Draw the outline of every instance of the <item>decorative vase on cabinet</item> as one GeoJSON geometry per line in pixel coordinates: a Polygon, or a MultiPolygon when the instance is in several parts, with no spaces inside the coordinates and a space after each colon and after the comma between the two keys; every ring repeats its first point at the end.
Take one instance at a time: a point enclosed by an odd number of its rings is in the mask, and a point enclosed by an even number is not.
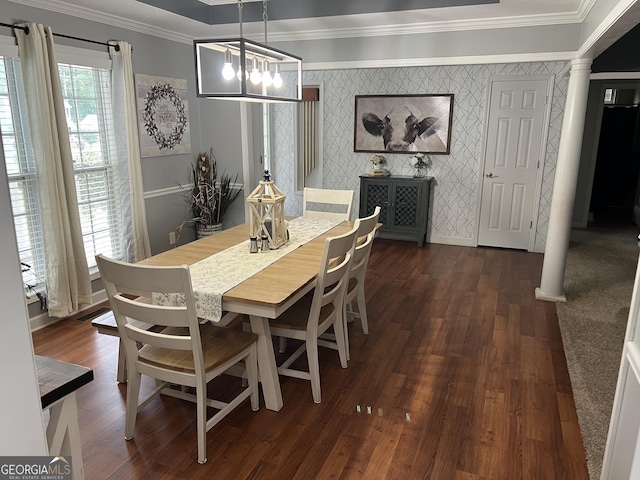
{"type": "Polygon", "coordinates": [[[379,222],[383,224],[378,235],[382,238],[417,241],[419,247],[423,247],[426,240],[430,193],[432,177],[422,177],[418,178],[402,176],[374,177],[367,176],[360,176],[360,217],[371,215],[378,204],[381,208],[379,222]]]}

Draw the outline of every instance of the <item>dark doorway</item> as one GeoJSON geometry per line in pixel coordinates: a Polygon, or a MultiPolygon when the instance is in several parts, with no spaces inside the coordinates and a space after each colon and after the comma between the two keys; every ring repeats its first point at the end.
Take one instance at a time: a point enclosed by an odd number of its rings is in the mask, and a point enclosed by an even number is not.
{"type": "Polygon", "coordinates": [[[626,226],[635,224],[634,207],[638,199],[638,184],[640,168],[640,153],[635,142],[637,120],[639,108],[635,106],[605,106],[603,113],[590,205],[590,220],[599,226],[626,226]]]}

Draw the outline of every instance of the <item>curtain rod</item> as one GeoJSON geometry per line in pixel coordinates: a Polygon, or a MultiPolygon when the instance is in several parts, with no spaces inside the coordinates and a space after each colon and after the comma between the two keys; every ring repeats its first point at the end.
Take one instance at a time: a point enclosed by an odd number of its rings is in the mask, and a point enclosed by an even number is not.
{"type": "MultiPolygon", "coordinates": [[[[106,42],[102,42],[94,40],[77,37],[61,34],[53,32],[53,35],[69,39],[87,42],[90,43],[107,46],[108,47],[114,47],[116,51],[119,51],[120,49],[119,45],[106,42]]],[[[25,26],[15,25],[0,22],[0,26],[2,26],[14,29],[19,29],[23,30],[27,34],[29,34],[29,28],[25,26]]]]}

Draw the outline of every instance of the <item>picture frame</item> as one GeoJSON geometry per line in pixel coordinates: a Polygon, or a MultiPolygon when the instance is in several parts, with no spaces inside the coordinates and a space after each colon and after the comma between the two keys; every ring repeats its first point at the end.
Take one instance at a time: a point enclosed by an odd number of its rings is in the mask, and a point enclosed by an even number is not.
{"type": "Polygon", "coordinates": [[[139,74],[135,74],[141,158],[191,153],[190,136],[187,80],[139,74]]]}
{"type": "Polygon", "coordinates": [[[454,94],[411,94],[407,95],[355,95],[354,152],[388,152],[409,154],[420,152],[431,155],[450,155],[452,117],[453,117],[454,94]]]}

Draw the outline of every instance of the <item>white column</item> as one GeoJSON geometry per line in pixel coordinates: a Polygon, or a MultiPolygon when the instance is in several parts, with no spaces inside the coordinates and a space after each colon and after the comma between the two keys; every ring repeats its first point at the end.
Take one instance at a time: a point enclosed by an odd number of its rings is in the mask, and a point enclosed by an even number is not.
{"type": "Polygon", "coordinates": [[[3,226],[0,230],[0,255],[2,259],[2,268],[0,272],[0,305],[2,305],[2,319],[0,323],[0,375],[5,393],[0,401],[0,424],[2,428],[0,435],[0,455],[9,456],[48,455],[48,451],[31,333],[22,280],[7,177],[4,152],[0,140],[0,222],[3,226]]]}
{"type": "Polygon", "coordinates": [[[563,285],[578,175],[590,76],[592,59],[581,58],[572,60],[557,163],[555,177],[541,281],[541,286],[535,292],[537,299],[553,301],[566,301],[563,290],[563,285]]]}

